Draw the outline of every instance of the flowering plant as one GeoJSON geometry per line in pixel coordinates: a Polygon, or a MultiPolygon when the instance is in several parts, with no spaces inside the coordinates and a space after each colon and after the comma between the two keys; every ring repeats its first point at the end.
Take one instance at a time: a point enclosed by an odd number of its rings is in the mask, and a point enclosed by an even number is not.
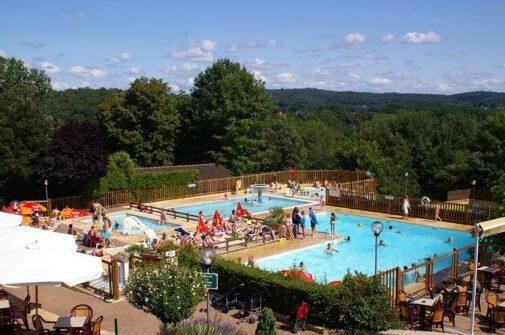
{"type": "Polygon", "coordinates": [[[159,320],[165,324],[175,324],[189,317],[198,303],[204,299],[205,295],[204,279],[203,274],[196,270],[184,267],[179,267],[173,264],[164,262],[157,262],[154,264],[143,267],[137,267],[130,275],[124,290],[124,294],[129,302],[134,306],[156,316],[159,320]]]}

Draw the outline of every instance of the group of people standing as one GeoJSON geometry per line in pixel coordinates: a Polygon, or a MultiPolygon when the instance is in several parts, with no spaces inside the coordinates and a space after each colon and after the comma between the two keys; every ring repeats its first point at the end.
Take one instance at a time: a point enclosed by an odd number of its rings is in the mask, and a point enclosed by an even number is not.
{"type": "Polygon", "coordinates": [[[281,227],[281,237],[289,239],[296,239],[300,237],[305,239],[306,233],[306,229],[310,224],[311,234],[312,237],[316,235],[316,227],[318,223],[317,217],[312,207],[310,207],[308,213],[303,210],[299,211],[298,207],[295,207],[291,214],[287,214],[281,227]]]}

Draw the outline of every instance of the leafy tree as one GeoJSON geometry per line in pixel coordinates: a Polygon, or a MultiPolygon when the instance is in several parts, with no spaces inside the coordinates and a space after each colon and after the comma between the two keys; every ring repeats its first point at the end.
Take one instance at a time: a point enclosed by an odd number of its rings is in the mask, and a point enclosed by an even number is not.
{"type": "Polygon", "coordinates": [[[213,160],[213,155],[220,152],[223,145],[223,139],[227,134],[228,128],[234,124],[238,127],[240,121],[250,119],[262,119],[273,114],[274,106],[266,89],[263,82],[256,80],[253,75],[240,65],[227,59],[218,61],[197,76],[194,82],[194,88],[191,93],[191,103],[183,115],[185,127],[180,143],[186,150],[179,150],[183,155],[180,160],[195,162],[208,162],[213,160]]]}
{"type": "Polygon", "coordinates": [[[273,312],[270,308],[266,307],[264,307],[261,311],[258,324],[255,333],[257,335],[274,335],[278,332],[276,332],[275,323],[276,321],[273,312]]]}
{"type": "Polygon", "coordinates": [[[47,144],[51,134],[52,126],[46,108],[46,96],[50,89],[50,81],[43,71],[28,68],[23,61],[12,58],[5,58],[0,56],[0,190],[3,190],[3,196],[25,196],[37,186],[36,169],[37,160],[41,151],[47,144]]]}
{"type": "Polygon", "coordinates": [[[80,193],[81,189],[91,180],[102,177],[106,173],[107,159],[106,134],[94,124],[88,121],[67,121],[64,125],[53,134],[50,145],[40,160],[38,169],[38,173],[41,179],[48,179],[50,183],[59,194],[75,194],[80,193]]]}
{"type": "Polygon", "coordinates": [[[495,186],[491,189],[493,196],[494,202],[495,200],[498,205],[498,213],[496,213],[500,216],[505,216],[505,172],[500,178],[496,186],[495,186]]]}
{"type": "Polygon", "coordinates": [[[292,167],[300,167],[300,163],[304,160],[306,153],[303,142],[290,122],[286,122],[285,118],[278,116],[274,116],[267,119],[244,119],[233,122],[226,128],[226,134],[222,140],[223,146],[220,151],[216,152],[214,156],[217,162],[225,166],[236,174],[281,170],[292,167]]]}
{"type": "Polygon", "coordinates": [[[143,267],[138,267],[131,272],[128,280],[125,286],[124,293],[127,299],[133,306],[157,317],[165,326],[169,324],[176,324],[190,316],[198,303],[204,299],[205,294],[204,279],[202,273],[198,270],[163,262],[159,262],[154,265],[143,267]]]}
{"type": "Polygon", "coordinates": [[[107,173],[105,177],[107,186],[109,190],[115,190],[126,189],[129,185],[133,183],[135,172],[135,164],[128,154],[129,153],[123,152],[117,152],[110,155],[108,161],[107,169],[107,173]]]}
{"type": "Polygon", "coordinates": [[[176,136],[179,125],[179,114],[175,107],[174,96],[170,94],[170,89],[167,84],[160,79],[142,77],[134,81],[126,92],[114,95],[102,106],[100,116],[103,124],[115,149],[128,152],[137,164],[144,166],[168,165],[172,163],[176,136]]]}

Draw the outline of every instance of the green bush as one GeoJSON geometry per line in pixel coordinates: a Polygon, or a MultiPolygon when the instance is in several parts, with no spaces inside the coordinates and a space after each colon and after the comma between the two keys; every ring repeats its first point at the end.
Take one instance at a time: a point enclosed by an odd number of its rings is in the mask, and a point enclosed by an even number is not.
{"type": "Polygon", "coordinates": [[[263,292],[264,305],[277,312],[288,315],[292,312],[293,308],[303,300],[310,304],[310,311],[309,320],[312,324],[346,330],[357,329],[374,332],[380,330],[386,330],[397,324],[397,316],[394,310],[389,304],[389,292],[381,283],[379,279],[361,274],[347,274],[339,286],[335,287],[314,283],[307,283],[299,280],[286,278],[281,275],[256,268],[244,266],[236,262],[216,257],[213,263],[211,271],[219,274],[219,292],[224,293],[235,287],[241,286],[245,296],[252,295],[258,292],[263,292]]]}
{"type": "Polygon", "coordinates": [[[269,209],[269,214],[265,219],[265,223],[269,224],[268,225],[277,227],[281,225],[285,217],[285,213],[282,207],[278,206],[279,207],[274,207],[269,209]]]}
{"type": "Polygon", "coordinates": [[[135,164],[127,152],[117,152],[110,155],[108,159],[108,163],[106,176],[104,177],[108,190],[119,190],[126,189],[132,183],[135,173],[135,164]]]}
{"type": "Polygon", "coordinates": [[[255,334],[258,335],[274,335],[276,334],[276,330],[275,326],[276,320],[274,316],[273,312],[270,308],[266,307],[262,308],[255,334]]]}
{"type": "Polygon", "coordinates": [[[169,335],[243,335],[243,333],[236,329],[233,325],[213,322],[211,322],[208,327],[205,319],[190,319],[182,322],[178,325],[170,330],[169,331],[169,335]]]}
{"type": "Polygon", "coordinates": [[[124,294],[127,299],[133,306],[157,317],[164,325],[171,324],[175,324],[189,317],[193,312],[197,304],[205,298],[205,291],[203,274],[198,270],[180,266],[164,262],[157,262],[157,263],[145,266],[135,268],[130,274],[129,278],[125,285],[124,294]]]}
{"type": "Polygon", "coordinates": [[[195,170],[179,170],[181,171],[165,172],[158,172],[136,173],[133,179],[132,188],[140,190],[141,189],[148,189],[159,188],[165,186],[186,186],[191,182],[195,182],[198,178],[198,172],[195,170]]]}
{"type": "Polygon", "coordinates": [[[126,247],[124,251],[127,253],[134,254],[143,254],[147,253],[148,249],[142,244],[132,244],[127,247],[126,247]]]}

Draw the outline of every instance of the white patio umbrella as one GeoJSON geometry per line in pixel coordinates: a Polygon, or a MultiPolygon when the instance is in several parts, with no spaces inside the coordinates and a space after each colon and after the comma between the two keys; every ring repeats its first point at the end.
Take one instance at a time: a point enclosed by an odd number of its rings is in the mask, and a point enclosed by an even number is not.
{"type": "Polygon", "coordinates": [[[3,212],[0,211],[0,230],[2,230],[8,228],[14,228],[20,226],[22,222],[23,217],[21,215],[11,214],[3,212]]]}
{"type": "Polygon", "coordinates": [[[77,251],[77,247],[73,235],[64,234],[30,227],[26,227],[16,227],[9,229],[5,229],[1,230],[0,239],[0,253],[3,253],[12,250],[24,248],[28,245],[32,244],[36,244],[41,247],[45,247],[53,249],[62,249],[74,251],[77,251]]]}

